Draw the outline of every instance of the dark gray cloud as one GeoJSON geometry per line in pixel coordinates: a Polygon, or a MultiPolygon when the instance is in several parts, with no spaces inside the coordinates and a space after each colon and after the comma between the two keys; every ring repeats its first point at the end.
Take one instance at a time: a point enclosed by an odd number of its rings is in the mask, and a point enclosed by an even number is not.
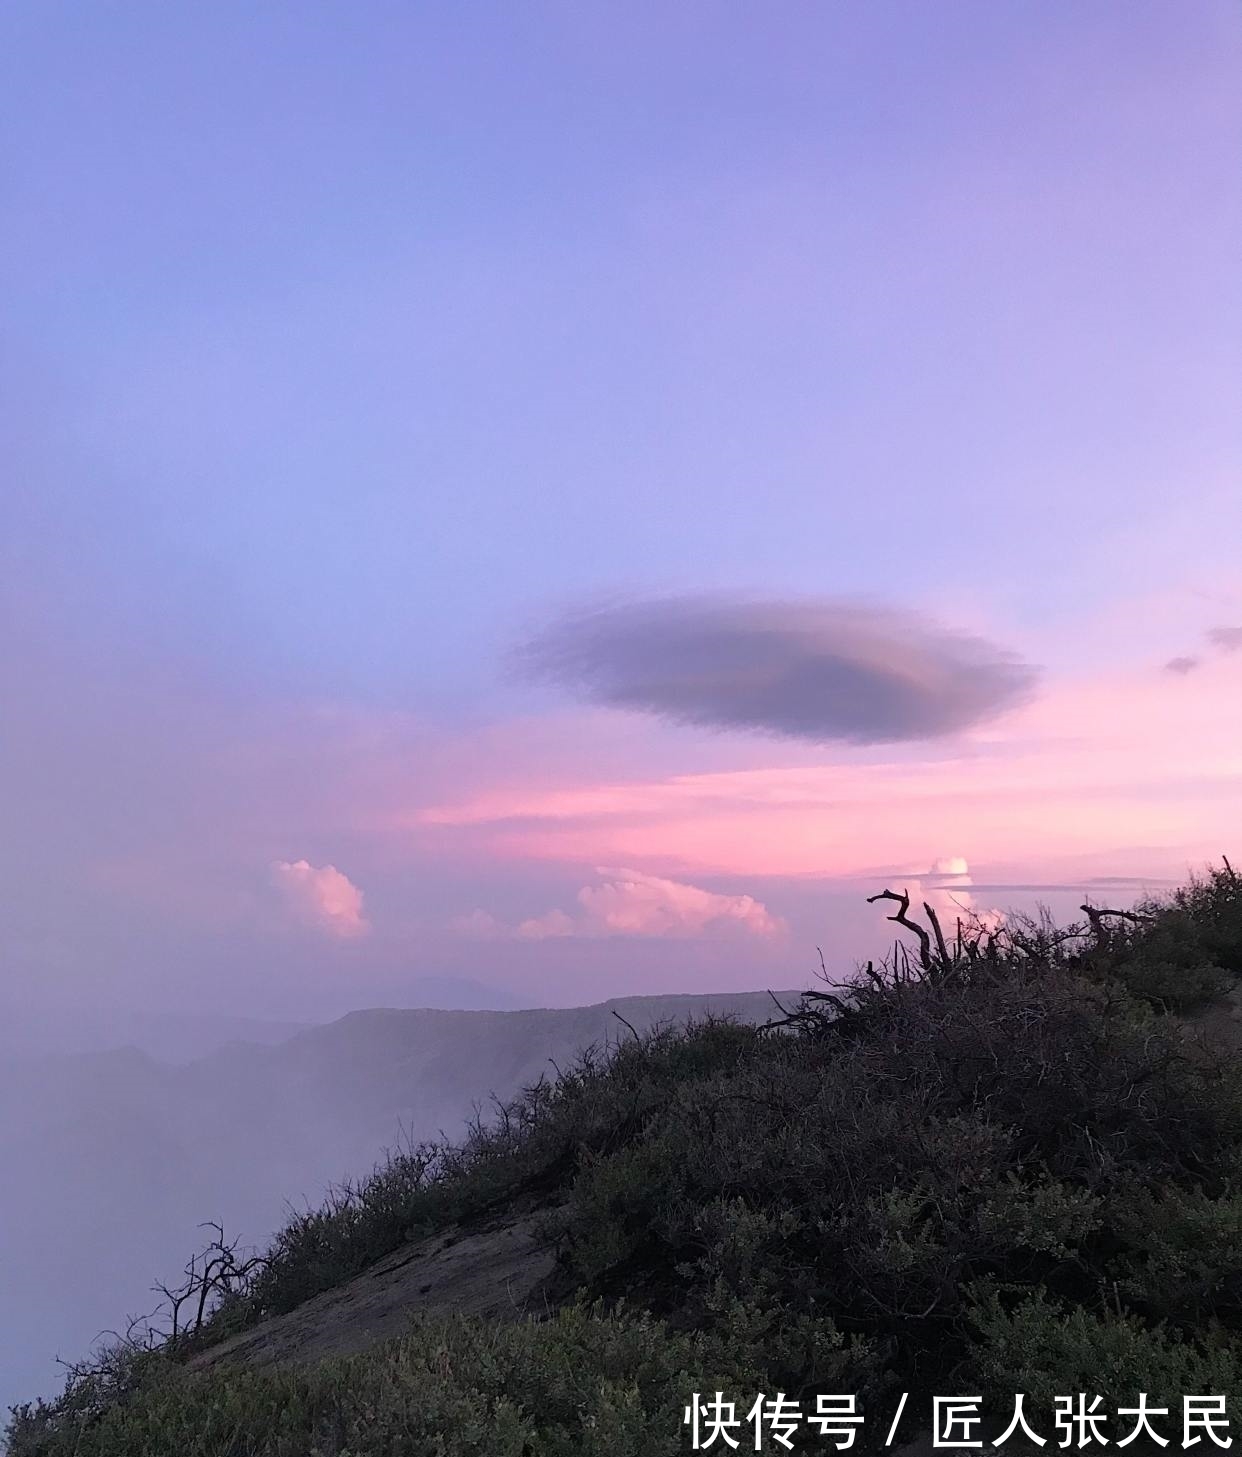
{"type": "MultiPolygon", "coordinates": [[[[1221,626],[1208,630],[1204,635],[1211,648],[1218,653],[1232,653],[1242,651],[1242,627],[1232,626],[1221,626]]],[[[1164,664],[1165,670],[1180,676],[1185,676],[1201,666],[1202,658],[1192,655],[1183,655],[1172,658],[1164,664]]]]}
{"type": "Polygon", "coordinates": [[[1219,627],[1209,630],[1207,635],[1210,642],[1216,647],[1226,652],[1232,652],[1242,650],[1242,627],[1219,627]]]}
{"type": "Polygon", "coordinates": [[[577,691],[593,702],[648,712],[675,722],[716,728],[751,730],[814,742],[843,741],[864,744],[935,738],[972,726],[1025,699],[1033,689],[1036,671],[1015,655],[979,638],[950,631],[917,614],[829,599],[772,600],[720,595],[696,595],[609,604],[564,615],[526,645],[521,656],[529,672],[577,691]]]}

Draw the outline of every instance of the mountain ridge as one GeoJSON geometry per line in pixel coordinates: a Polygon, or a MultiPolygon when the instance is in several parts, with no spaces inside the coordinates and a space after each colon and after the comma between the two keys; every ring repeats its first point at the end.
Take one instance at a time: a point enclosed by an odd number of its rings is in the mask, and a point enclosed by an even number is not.
{"type": "Polygon", "coordinates": [[[168,1062],[137,1046],[0,1060],[0,1099],[23,1113],[0,1133],[0,1159],[25,1172],[0,1209],[0,1405],[57,1384],[56,1355],[80,1356],[121,1311],[140,1313],[153,1305],[152,1282],[177,1276],[187,1252],[202,1244],[201,1220],[217,1219],[247,1244],[263,1243],[293,1208],[318,1203],[332,1184],[371,1168],[391,1147],[461,1129],[493,1092],[503,1099],[564,1064],[588,1044],[631,1037],[614,1010],[642,1032],[657,1021],[722,1013],[760,1022],[777,1011],[767,991],[611,998],[579,1009],[363,1008],[271,1044],[233,1041],[187,1063],[168,1062]],[[85,1253],[103,1231],[111,1253],[106,1270],[85,1253]]]}

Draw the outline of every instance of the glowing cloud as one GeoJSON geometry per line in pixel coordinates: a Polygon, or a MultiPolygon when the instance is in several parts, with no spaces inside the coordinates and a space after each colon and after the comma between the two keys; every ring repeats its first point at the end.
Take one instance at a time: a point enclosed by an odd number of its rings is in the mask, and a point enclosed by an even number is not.
{"type": "Polygon", "coordinates": [[[561,910],[553,909],[541,916],[525,920],[518,926],[516,934],[520,939],[539,940],[584,934],[571,917],[561,910]]]}
{"type": "MultiPolygon", "coordinates": [[[[605,878],[601,884],[585,886],[577,893],[578,914],[572,916],[558,908],[521,922],[512,934],[522,940],[541,940],[571,936],[592,937],[612,936],[685,937],[734,932],[768,938],[783,933],[785,924],[752,896],[715,893],[693,885],[633,870],[600,870],[596,873],[605,878]]],[[[487,938],[496,934],[500,925],[486,911],[476,911],[455,921],[454,928],[464,934],[487,938]]]]}
{"type": "MultiPolygon", "coordinates": [[[[909,914],[915,920],[927,925],[926,906],[933,911],[947,940],[951,943],[956,935],[958,924],[994,930],[1004,923],[1005,912],[994,908],[985,909],[978,906],[972,893],[972,878],[965,857],[955,856],[936,861],[930,869],[912,879],[899,872],[885,878],[888,890],[906,893],[911,903],[909,914]]],[[[888,921],[893,919],[891,899],[874,902],[888,921]]]]}
{"type": "Polygon", "coordinates": [[[606,934],[655,935],[695,935],[710,929],[735,928],[761,937],[777,934],[782,927],[763,904],[748,895],[720,895],[692,885],[631,870],[599,870],[599,875],[612,877],[599,886],[582,888],[577,897],[589,923],[600,927],[606,934]]]}
{"type": "Polygon", "coordinates": [[[475,939],[495,939],[507,934],[504,925],[491,913],[480,908],[453,919],[450,923],[450,929],[458,934],[475,939]]]}
{"type": "Polygon", "coordinates": [[[946,826],[990,880],[1057,881],[1130,871],[1144,878],[1175,877],[1221,852],[1242,807],[1242,766],[1235,726],[1242,711],[1242,682],[1236,654],[1214,653],[1185,678],[1141,667],[1047,682],[1042,694],[1000,727],[966,735],[946,753],[840,751],[811,763],[773,752],[772,763],[606,779],[552,768],[523,782],[515,776],[419,810],[411,821],[427,838],[450,830],[458,845],[495,862],[539,860],[569,865],[634,864],[682,883],[727,876],[855,876],[862,868],[906,863],[903,873],[920,880],[943,851],[946,826]]]}
{"type": "Polygon", "coordinates": [[[353,938],[366,934],[370,927],[363,913],[363,892],[333,865],[317,867],[302,859],[297,861],[275,861],[272,866],[272,878],[288,909],[304,924],[316,927],[342,939],[353,938]]]}
{"type": "Polygon", "coordinates": [[[909,887],[913,901],[930,903],[948,929],[957,917],[991,927],[998,926],[1004,919],[1003,912],[995,908],[983,908],[978,905],[972,890],[973,880],[967,859],[961,856],[951,856],[935,861],[927,874],[909,887]]]}

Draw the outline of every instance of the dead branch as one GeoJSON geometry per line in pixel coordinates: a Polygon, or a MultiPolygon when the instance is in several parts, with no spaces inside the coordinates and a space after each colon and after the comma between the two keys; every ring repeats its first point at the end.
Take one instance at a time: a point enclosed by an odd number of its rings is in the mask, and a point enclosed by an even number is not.
{"type": "Polygon", "coordinates": [[[641,1044],[642,1040],[640,1036],[632,1024],[614,1008],[611,1014],[626,1027],[631,1033],[637,1043],[641,1044]]]}
{"type": "Polygon", "coordinates": [[[773,991],[769,987],[768,995],[783,1016],[788,1017],[791,1015],[790,1011],[782,1004],[773,991]]]}
{"type": "Polygon", "coordinates": [[[930,903],[924,901],[924,910],[933,929],[937,945],[941,966],[946,967],[952,964],[937,914],[930,903]]]}
{"type": "Polygon", "coordinates": [[[1080,908],[1087,917],[1097,942],[1101,946],[1107,945],[1109,938],[1109,931],[1104,922],[1105,917],[1114,917],[1141,925],[1148,922],[1153,918],[1144,914],[1125,910],[1093,907],[1085,902],[1080,908]]]}
{"type": "Polygon", "coordinates": [[[925,971],[933,971],[933,963],[930,935],[926,929],[908,917],[910,901],[908,892],[897,893],[887,889],[867,898],[867,903],[872,904],[880,900],[890,900],[898,903],[898,911],[886,918],[916,935],[919,942],[921,965],[925,971]]]}
{"type": "Polygon", "coordinates": [[[191,1257],[184,1269],[184,1282],[174,1287],[159,1282],[151,1288],[163,1298],[163,1304],[146,1320],[148,1341],[177,1345],[178,1340],[198,1336],[215,1308],[220,1302],[245,1293],[251,1288],[254,1278],[269,1262],[268,1257],[257,1253],[239,1256],[237,1239],[227,1240],[222,1224],[208,1222],[200,1227],[211,1230],[215,1236],[202,1252],[191,1257]],[[153,1323],[158,1314],[171,1321],[171,1329],[158,1330],[153,1323]],[[181,1312],[188,1304],[194,1314],[183,1321],[181,1312]]]}

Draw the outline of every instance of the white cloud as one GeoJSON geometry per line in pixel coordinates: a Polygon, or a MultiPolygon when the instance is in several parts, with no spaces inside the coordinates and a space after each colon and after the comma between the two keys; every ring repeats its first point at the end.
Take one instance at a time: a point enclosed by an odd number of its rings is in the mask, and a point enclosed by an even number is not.
{"type": "MultiPolygon", "coordinates": [[[[511,934],[520,939],[535,940],[572,936],[591,937],[621,936],[678,937],[736,933],[769,938],[785,931],[784,923],[752,896],[716,893],[696,886],[638,871],[600,869],[601,883],[582,887],[577,894],[577,911],[572,915],[559,908],[522,921],[511,934]]],[[[494,935],[499,924],[488,912],[477,911],[454,922],[454,928],[470,936],[494,935]]]]}
{"type": "Polygon", "coordinates": [[[578,929],[571,917],[561,910],[553,909],[538,917],[526,919],[517,926],[516,935],[521,939],[530,939],[537,940],[570,936],[576,934],[578,929]]]}
{"type": "Polygon", "coordinates": [[[342,939],[362,936],[371,928],[363,913],[364,893],[333,865],[317,867],[302,859],[297,861],[275,861],[272,866],[272,878],[288,909],[301,921],[342,939]]]}
{"type": "Polygon", "coordinates": [[[506,928],[493,914],[479,907],[466,914],[456,917],[450,923],[450,929],[458,934],[475,939],[495,939],[506,935],[506,928]]]}
{"type": "Polygon", "coordinates": [[[735,928],[761,937],[776,934],[782,927],[762,903],[747,895],[722,895],[692,885],[631,870],[600,870],[599,875],[610,877],[598,886],[582,888],[577,898],[588,924],[598,927],[603,934],[663,935],[695,935],[711,929],[735,928]]]}
{"type": "Polygon", "coordinates": [[[911,900],[911,916],[917,916],[924,903],[932,905],[948,939],[955,932],[957,919],[993,929],[1004,922],[1004,911],[993,907],[980,907],[972,891],[973,881],[967,859],[957,854],[936,859],[928,870],[914,871],[915,878],[890,886],[895,890],[908,892],[911,900]]]}

